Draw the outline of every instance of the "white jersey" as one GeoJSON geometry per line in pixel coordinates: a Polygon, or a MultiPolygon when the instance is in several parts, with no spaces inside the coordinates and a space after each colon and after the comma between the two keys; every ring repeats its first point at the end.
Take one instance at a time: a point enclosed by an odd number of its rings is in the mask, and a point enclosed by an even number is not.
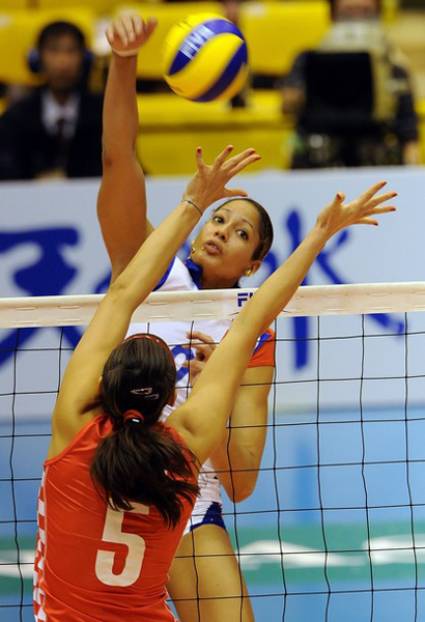
{"type": "MultiPolygon", "coordinates": [[[[162,418],[166,419],[172,411],[186,401],[190,392],[188,369],[182,364],[194,358],[195,354],[190,348],[183,348],[182,345],[189,343],[188,333],[195,331],[200,331],[210,336],[213,342],[217,344],[221,341],[231,325],[231,319],[218,319],[187,322],[179,321],[174,322],[136,323],[130,325],[128,336],[139,332],[154,333],[163,339],[168,345],[175,359],[177,372],[176,395],[176,401],[174,407],[166,406],[163,411],[162,418]]],[[[176,257],[171,263],[169,268],[157,287],[155,291],[189,291],[198,289],[197,281],[201,274],[199,266],[188,260],[187,265],[176,257]]],[[[220,488],[218,478],[209,459],[203,466],[200,474],[199,481],[201,492],[194,510],[194,516],[197,511],[197,503],[202,502],[221,502],[220,488]]],[[[261,347],[264,341],[269,341],[272,337],[272,333],[265,333],[260,339],[255,350],[256,352],[261,347]]],[[[274,361],[268,364],[273,365],[274,361]]]]}

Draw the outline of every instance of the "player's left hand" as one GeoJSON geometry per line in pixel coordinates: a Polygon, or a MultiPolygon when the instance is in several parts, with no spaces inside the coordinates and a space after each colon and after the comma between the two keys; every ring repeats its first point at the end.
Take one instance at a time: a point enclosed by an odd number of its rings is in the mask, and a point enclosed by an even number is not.
{"type": "Polygon", "coordinates": [[[195,357],[182,365],[189,370],[190,378],[190,384],[193,386],[216,347],[216,344],[211,336],[199,331],[195,331],[186,334],[190,342],[182,347],[193,349],[195,352],[195,357]]]}
{"type": "Polygon", "coordinates": [[[108,41],[113,51],[119,56],[125,57],[136,56],[139,50],[149,39],[156,27],[157,21],[155,18],[151,17],[146,20],[142,19],[138,14],[122,15],[114,20],[107,30],[106,35],[108,41]]]}
{"type": "Polygon", "coordinates": [[[197,172],[189,182],[183,195],[183,200],[189,200],[195,203],[199,210],[203,212],[213,203],[218,200],[223,198],[246,197],[248,192],[240,188],[227,188],[226,185],[235,175],[244,170],[250,165],[261,159],[261,157],[254,148],[249,148],[229,158],[234,148],[232,145],[228,145],[215,159],[213,163],[209,165],[204,162],[202,148],[198,147],[196,151],[197,172]]]}

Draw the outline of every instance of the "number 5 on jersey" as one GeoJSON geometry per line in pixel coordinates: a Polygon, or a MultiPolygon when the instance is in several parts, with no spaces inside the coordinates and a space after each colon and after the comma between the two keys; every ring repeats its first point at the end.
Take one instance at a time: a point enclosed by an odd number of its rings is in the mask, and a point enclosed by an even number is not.
{"type": "MultiPolygon", "coordinates": [[[[136,582],[140,576],[142,569],[145,550],[145,542],[143,538],[137,534],[122,532],[123,521],[126,513],[121,511],[116,511],[109,507],[106,512],[105,523],[103,532],[102,541],[126,546],[128,550],[123,570],[118,574],[113,573],[114,561],[116,553],[112,551],[99,550],[96,557],[95,571],[97,579],[106,585],[113,586],[126,587],[130,586],[136,582]]],[[[132,512],[147,515],[149,514],[149,507],[134,502],[132,512]]]]}

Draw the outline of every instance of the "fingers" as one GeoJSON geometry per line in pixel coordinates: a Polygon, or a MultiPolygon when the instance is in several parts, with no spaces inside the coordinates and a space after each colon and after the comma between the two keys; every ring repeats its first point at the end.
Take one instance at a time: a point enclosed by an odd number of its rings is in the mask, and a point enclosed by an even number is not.
{"type": "Polygon", "coordinates": [[[190,341],[190,343],[184,346],[195,351],[196,355],[196,359],[199,361],[207,361],[215,349],[216,345],[212,337],[200,331],[194,331],[186,333],[186,334],[190,341]]]}
{"type": "Polygon", "coordinates": [[[225,149],[217,156],[214,162],[213,167],[215,170],[221,167],[234,148],[233,145],[227,145],[225,149]]]}
{"type": "Polygon", "coordinates": [[[248,195],[247,191],[242,188],[225,188],[223,193],[223,197],[227,199],[230,199],[234,197],[247,197],[248,195]]]}
{"type": "Polygon", "coordinates": [[[217,345],[216,344],[211,336],[204,333],[200,331],[194,331],[190,332],[187,332],[186,334],[188,338],[192,341],[197,339],[198,340],[206,344],[215,345],[217,345]]]}
{"type": "Polygon", "coordinates": [[[342,205],[345,199],[345,194],[341,192],[338,192],[335,196],[331,203],[329,205],[333,207],[335,207],[338,205],[342,205]]]}
{"type": "Polygon", "coordinates": [[[236,174],[245,169],[249,165],[258,161],[262,158],[261,157],[260,155],[256,153],[253,154],[246,157],[231,169],[228,172],[231,177],[235,176],[236,174]]]}
{"type": "Polygon", "coordinates": [[[205,165],[203,159],[203,152],[202,147],[198,146],[196,150],[195,157],[198,170],[204,167],[205,165]]]}
{"type": "Polygon", "coordinates": [[[112,47],[113,43],[115,35],[114,26],[111,24],[107,29],[105,34],[108,42],[112,47]]]}
{"type": "Polygon", "coordinates": [[[370,201],[378,191],[382,189],[387,183],[386,181],[380,181],[372,186],[361,195],[360,194],[359,201],[362,202],[366,202],[370,201]]]}
{"type": "Polygon", "coordinates": [[[114,21],[112,25],[107,29],[106,36],[110,45],[118,37],[122,45],[126,47],[134,43],[138,40],[137,46],[141,46],[143,42],[147,40],[155,29],[157,24],[157,19],[150,17],[145,21],[137,14],[124,15],[114,21]]]}
{"type": "Polygon", "coordinates": [[[253,148],[250,148],[246,149],[240,153],[232,157],[228,160],[226,164],[226,168],[231,169],[242,161],[247,157],[252,155],[256,153],[256,150],[253,148]]]}
{"type": "Polygon", "coordinates": [[[122,44],[125,46],[127,46],[129,42],[127,32],[126,26],[124,25],[124,21],[121,17],[121,19],[115,21],[114,25],[113,26],[115,35],[116,33],[120,39],[122,44]]]}
{"type": "Polygon", "coordinates": [[[372,199],[368,202],[368,207],[373,208],[379,205],[384,202],[394,198],[398,196],[398,192],[391,191],[378,196],[372,199]]]}
{"type": "Polygon", "coordinates": [[[201,372],[202,372],[205,366],[204,362],[194,359],[189,362],[185,363],[181,366],[189,370],[189,374],[190,382],[193,385],[201,372]]]}
{"type": "Polygon", "coordinates": [[[134,42],[136,38],[136,32],[135,30],[133,21],[133,17],[129,15],[124,15],[122,18],[122,24],[125,31],[126,37],[126,45],[129,43],[134,43],[134,42]]]}
{"type": "Polygon", "coordinates": [[[247,197],[249,195],[248,194],[244,189],[240,188],[236,188],[232,189],[228,188],[224,188],[223,196],[224,198],[228,198],[239,197],[239,196],[243,197],[247,197]]]}
{"type": "Polygon", "coordinates": [[[145,23],[145,33],[148,39],[153,32],[156,28],[157,24],[157,19],[153,17],[149,17],[147,21],[145,23]]]}
{"type": "Polygon", "coordinates": [[[397,210],[398,209],[394,206],[386,206],[382,208],[377,208],[373,209],[372,213],[375,215],[383,214],[393,212],[397,210]]]}
{"type": "Polygon", "coordinates": [[[355,224],[361,224],[378,226],[379,224],[377,220],[372,218],[366,217],[368,218],[363,218],[357,221],[355,224]]]}
{"type": "Polygon", "coordinates": [[[144,29],[146,29],[146,25],[138,14],[135,14],[131,16],[133,30],[136,36],[137,37],[138,37],[142,34],[144,29]]]}

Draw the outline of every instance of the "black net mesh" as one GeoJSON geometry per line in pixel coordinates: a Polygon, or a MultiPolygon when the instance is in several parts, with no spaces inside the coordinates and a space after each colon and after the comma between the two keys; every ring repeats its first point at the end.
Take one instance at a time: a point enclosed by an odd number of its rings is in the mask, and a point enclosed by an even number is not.
{"type": "MultiPolygon", "coordinates": [[[[285,622],[376,622],[425,620],[425,578],[423,559],[425,536],[425,356],[425,315],[414,313],[401,315],[280,319],[277,323],[276,374],[270,393],[267,442],[256,488],[250,498],[241,503],[225,502],[224,515],[258,620],[281,620],[285,622]]],[[[37,491],[49,440],[49,422],[62,371],[72,349],[70,333],[59,328],[0,331],[0,619],[4,622],[20,622],[32,619],[32,565],[36,517],[37,491]]]]}

